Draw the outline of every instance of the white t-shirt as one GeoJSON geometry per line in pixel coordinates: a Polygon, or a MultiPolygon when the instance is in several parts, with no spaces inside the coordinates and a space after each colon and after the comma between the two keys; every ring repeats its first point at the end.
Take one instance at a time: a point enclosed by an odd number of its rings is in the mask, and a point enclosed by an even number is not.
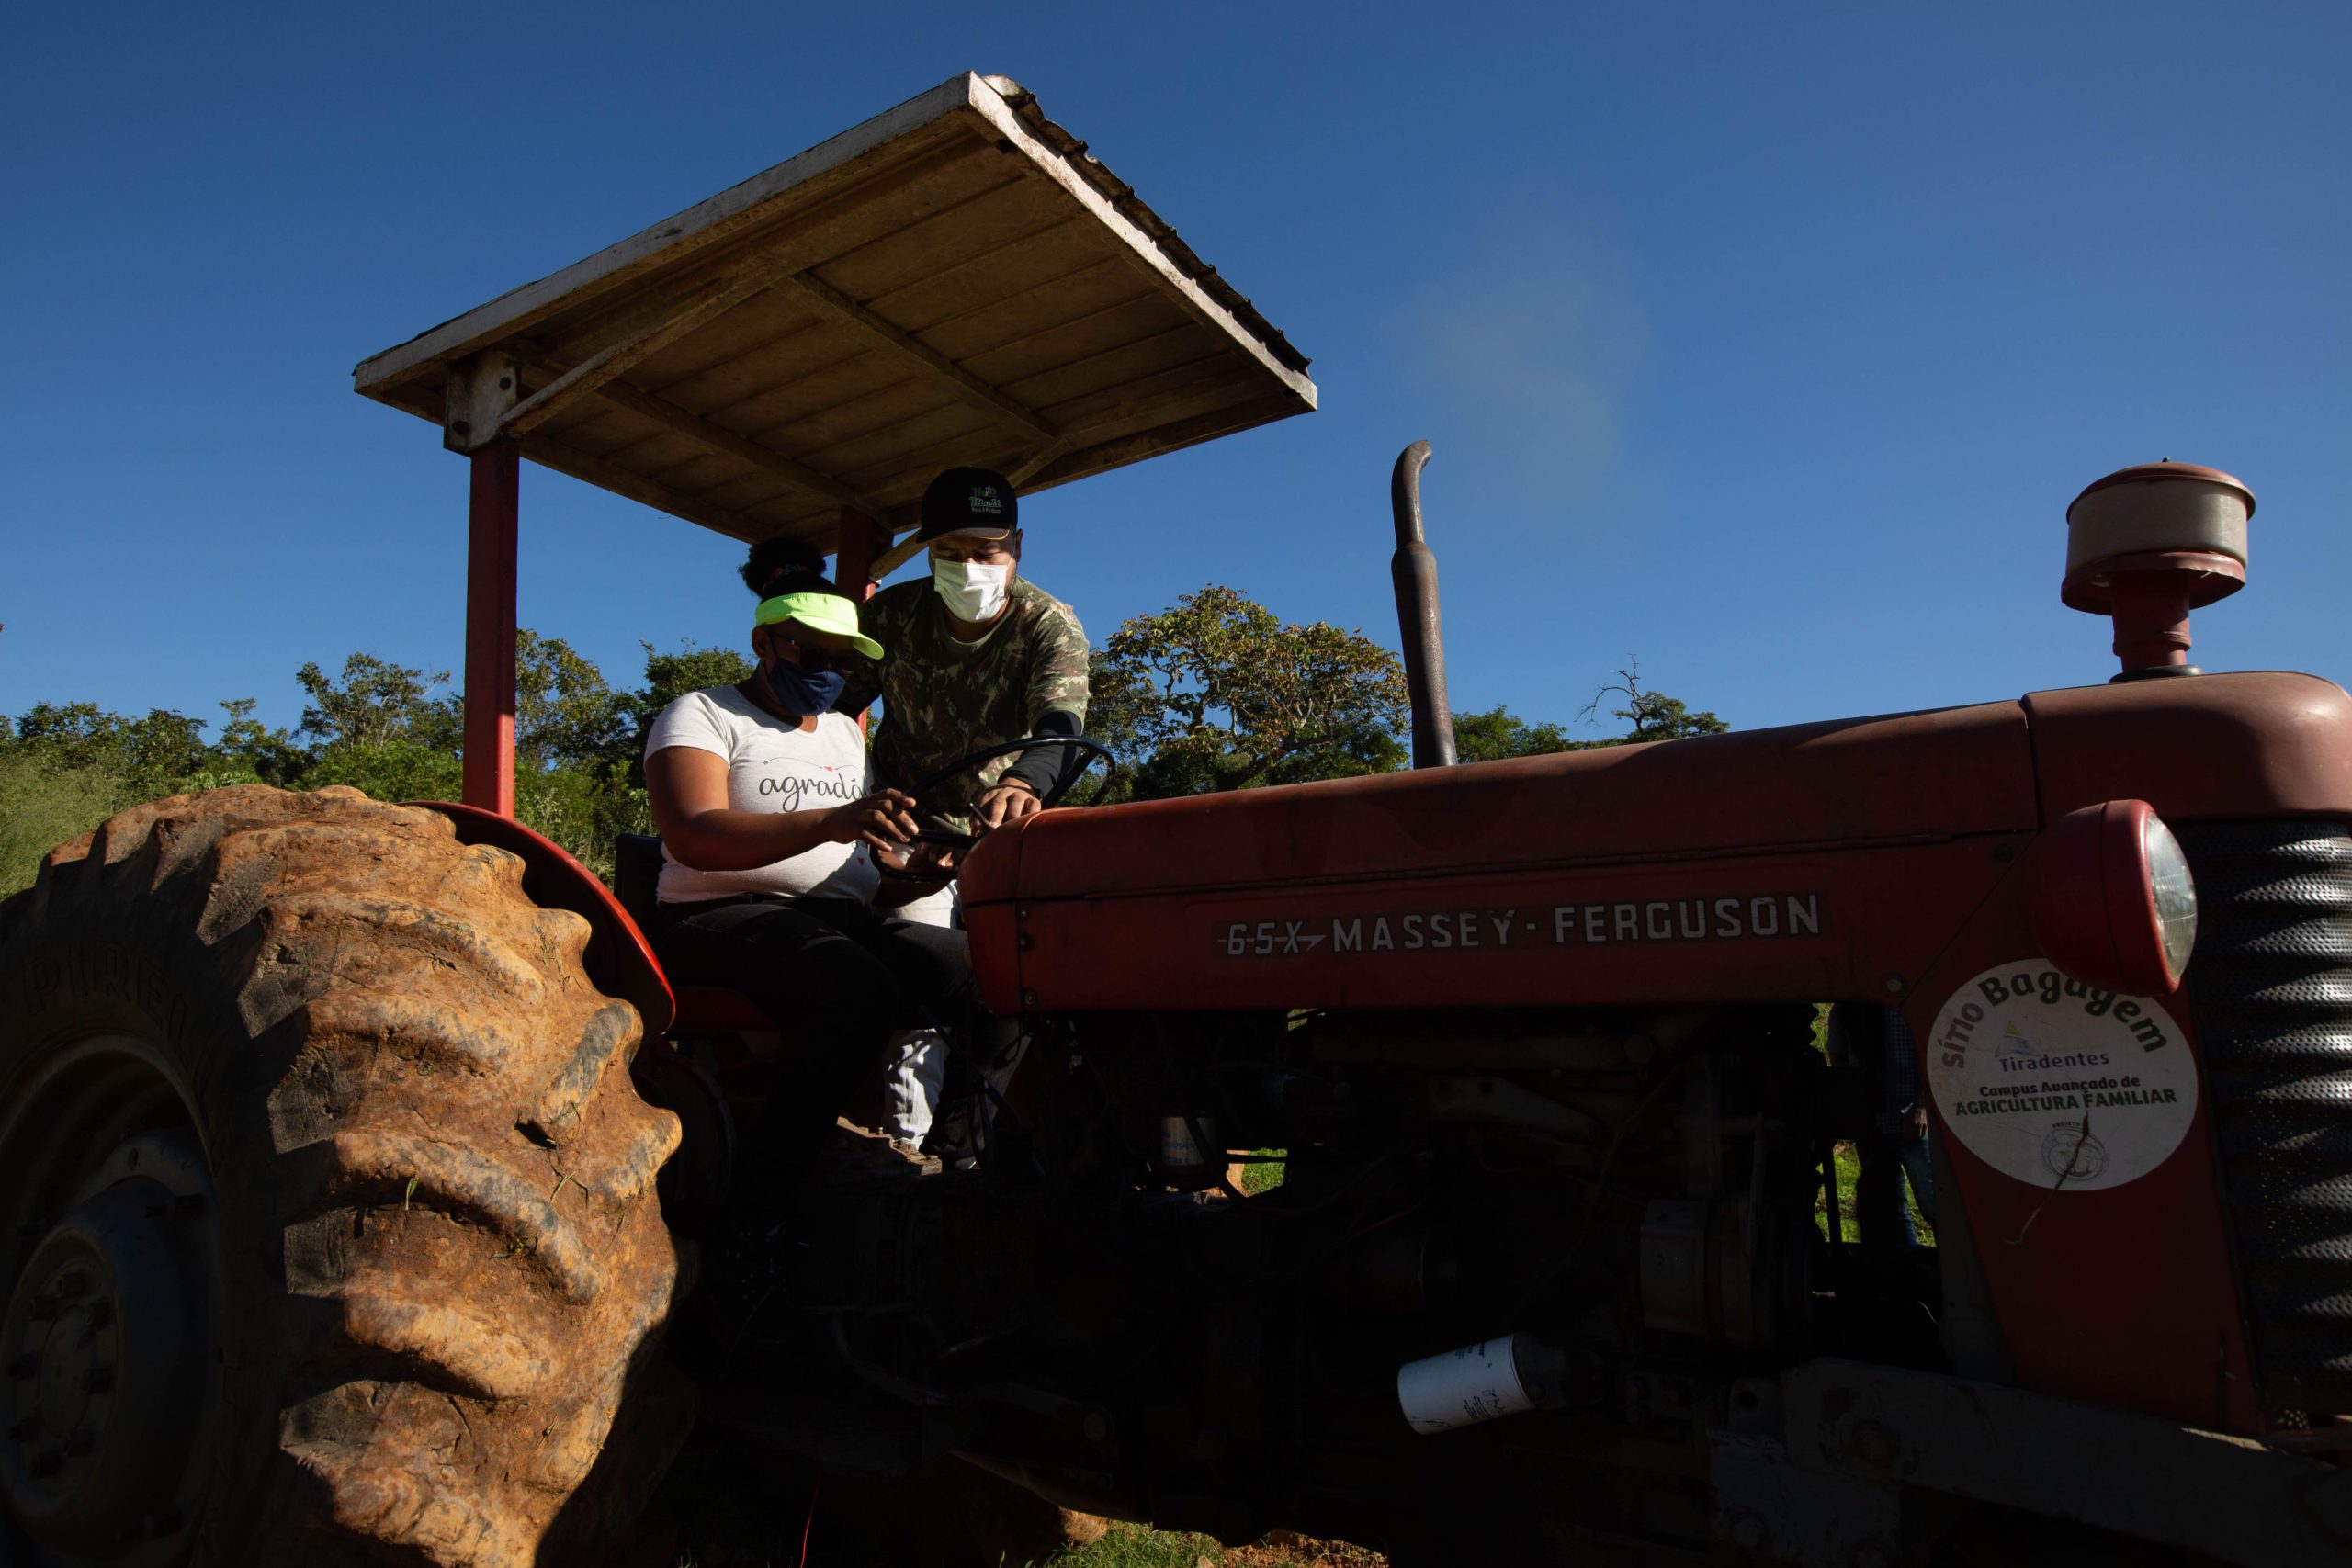
{"type": "MultiPolygon", "coordinates": [[[[829,809],[868,794],[865,737],[853,717],[834,711],[820,716],[814,731],[801,731],[765,713],[731,685],[694,691],[674,700],[658,716],[646,739],[646,756],[677,746],[713,753],[728,763],[728,806],[733,811],[767,813],[829,809]]],[[[879,878],[865,845],[828,842],[764,866],[748,870],[702,871],[679,863],[665,848],[656,893],[661,903],[699,901],[751,892],[871,899],[879,878]]]]}

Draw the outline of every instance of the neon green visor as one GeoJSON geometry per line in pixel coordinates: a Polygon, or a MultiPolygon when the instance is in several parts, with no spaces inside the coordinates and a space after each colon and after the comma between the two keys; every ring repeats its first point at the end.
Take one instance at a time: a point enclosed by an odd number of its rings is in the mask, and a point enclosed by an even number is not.
{"type": "Polygon", "coordinates": [[[815,592],[800,592],[778,595],[761,601],[755,617],[755,626],[768,626],[789,620],[814,631],[844,637],[856,651],[872,660],[885,657],[883,646],[860,633],[856,604],[845,596],[815,592]]]}

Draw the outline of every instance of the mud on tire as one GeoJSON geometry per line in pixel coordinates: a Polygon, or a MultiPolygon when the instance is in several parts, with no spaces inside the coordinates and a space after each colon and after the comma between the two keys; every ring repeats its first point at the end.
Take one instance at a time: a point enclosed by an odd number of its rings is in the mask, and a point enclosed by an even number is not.
{"type": "Polygon", "coordinates": [[[126,812],[49,857],[33,889],[0,906],[0,1562],[545,1563],[607,1560],[684,1433],[691,1406],[653,1353],[678,1273],[653,1189],[679,1128],[629,1087],[637,1014],[593,989],[580,965],[587,923],[528,903],[514,855],[458,843],[446,818],[334,789],[298,796],[256,786],[165,800],[126,812]]]}

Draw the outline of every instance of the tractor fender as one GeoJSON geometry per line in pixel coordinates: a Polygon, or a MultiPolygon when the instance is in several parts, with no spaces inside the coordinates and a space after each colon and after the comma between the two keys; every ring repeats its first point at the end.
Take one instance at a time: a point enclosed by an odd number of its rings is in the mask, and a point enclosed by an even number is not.
{"type": "Polygon", "coordinates": [[[677,1013],[674,994],[644,933],[605,884],[556,842],[513,819],[481,807],[453,802],[422,801],[406,803],[449,818],[459,842],[490,845],[514,853],[524,862],[523,891],[538,907],[568,910],[587,919],[593,932],[582,961],[590,978],[600,989],[632,1004],[641,1016],[646,1040],[658,1040],[668,1031],[677,1013]]]}

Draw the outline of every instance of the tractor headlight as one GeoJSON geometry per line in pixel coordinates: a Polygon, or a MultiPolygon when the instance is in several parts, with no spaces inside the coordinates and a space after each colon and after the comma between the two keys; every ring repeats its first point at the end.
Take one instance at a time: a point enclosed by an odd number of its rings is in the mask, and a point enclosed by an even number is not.
{"type": "Polygon", "coordinates": [[[2177,989],[2194,947],[2197,927],[2196,894],[2188,863],[2175,835],[2144,801],[2120,799],[2078,809],[2053,823],[2034,846],[2029,860],[2028,908],[2034,937],[2044,956],[2064,974],[2096,987],[2135,996],[2160,996],[2177,989]]]}
{"type": "Polygon", "coordinates": [[[2151,809],[2142,823],[2142,840],[2154,919],[2160,932],[2164,964],[2175,982],[2185,970],[2195,943],[2198,923],[2197,901],[2193,879],[2183,850],[2170,829],[2151,809]]]}

